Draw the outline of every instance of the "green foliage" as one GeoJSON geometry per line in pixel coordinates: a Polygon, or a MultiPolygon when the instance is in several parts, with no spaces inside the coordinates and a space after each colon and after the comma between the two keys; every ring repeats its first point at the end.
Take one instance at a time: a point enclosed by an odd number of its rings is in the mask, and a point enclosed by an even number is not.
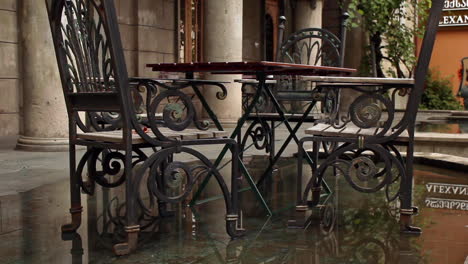
{"type": "Polygon", "coordinates": [[[349,26],[354,27],[363,26],[369,36],[370,43],[374,48],[376,55],[376,66],[381,75],[385,74],[392,77],[408,77],[412,75],[413,69],[416,63],[414,37],[422,35],[425,29],[417,25],[423,25],[426,19],[430,5],[430,0],[350,0],[348,7],[348,11],[350,15],[350,21],[349,26]],[[390,63],[391,67],[384,72],[382,64],[386,61],[390,63]]]}
{"type": "Polygon", "coordinates": [[[450,80],[447,78],[441,77],[439,72],[435,72],[431,71],[428,75],[426,81],[426,85],[424,93],[421,100],[420,109],[439,110],[461,110],[462,106],[458,100],[457,100],[452,91],[452,86],[450,80]]]}

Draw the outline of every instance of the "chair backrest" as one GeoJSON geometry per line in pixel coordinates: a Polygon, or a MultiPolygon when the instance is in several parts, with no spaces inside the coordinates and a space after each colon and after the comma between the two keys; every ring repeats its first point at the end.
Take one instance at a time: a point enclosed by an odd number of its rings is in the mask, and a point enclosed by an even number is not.
{"type": "Polygon", "coordinates": [[[429,15],[427,20],[426,29],[418,58],[417,65],[414,72],[415,72],[414,79],[415,81],[413,90],[411,91],[406,110],[403,120],[408,120],[410,126],[414,126],[422,95],[424,92],[424,88],[428,72],[429,65],[431,58],[439,24],[444,4],[444,0],[432,0],[432,4],[429,15]]]}
{"type": "Polygon", "coordinates": [[[320,28],[306,28],[293,33],[284,42],[282,38],[284,34],[286,19],[283,17],[280,18],[279,34],[279,42],[280,44],[277,57],[277,61],[284,62],[301,64],[342,67],[344,64],[344,44],[346,41],[346,24],[348,16],[346,12],[342,17],[341,28],[341,34],[340,38],[328,30],[320,28]]]}
{"type": "MultiPolygon", "coordinates": [[[[78,118],[76,112],[81,111],[87,112],[91,123],[96,129],[99,122],[107,122],[113,128],[121,126],[129,120],[125,118],[125,108],[129,103],[126,95],[128,84],[128,78],[117,21],[116,11],[113,0],[46,0],[48,13],[64,95],[70,119],[78,118]]],[[[82,122],[78,120],[78,125],[85,130],[89,130],[82,122]]]]}
{"type": "MultiPolygon", "coordinates": [[[[325,66],[343,67],[344,63],[344,58],[346,38],[346,30],[348,14],[344,13],[341,17],[341,33],[340,38],[328,30],[319,28],[306,28],[293,33],[283,42],[286,19],[283,15],[280,18],[278,40],[281,44],[278,49],[277,54],[277,61],[290,63],[325,66]]],[[[286,78],[279,81],[274,91],[286,91],[289,93],[293,91],[303,92],[313,89],[313,83],[306,81],[299,81],[286,78]]],[[[306,102],[311,102],[312,99],[310,93],[305,93],[306,97],[298,97],[297,102],[286,100],[282,100],[282,96],[278,96],[279,100],[289,102],[288,112],[303,112],[308,105],[306,102]]],[[[327,107],[331,101],[327,99],[322,110],[317,109],[314,111],[327,112],[331,112],[331,107],[327,107]]],[[[286,107],[288,103],[282,104],[286,107]]],[[[332,93],[327,93],[327,97],[332,93]]],[[[290,96],[285,97],[290,99],[290,96]]]]}

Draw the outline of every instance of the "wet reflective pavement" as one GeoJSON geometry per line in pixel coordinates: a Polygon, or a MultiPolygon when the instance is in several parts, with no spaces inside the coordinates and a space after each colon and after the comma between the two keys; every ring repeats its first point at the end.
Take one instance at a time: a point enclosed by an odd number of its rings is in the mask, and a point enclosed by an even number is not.
{"type": "MultiPolygon", "coordinates": [[[[265,185],[268,202],[277,213],[269,219],[249,191],[242,193],[242,205],[244,216],[244,226],[248,231],[246,237],[232,241],[225,232],[225,218],[224,201],[218,200],[191,208],[180,206],[172,208],[177,214],[169,218],[147,217],[141,218],[144,226],[138,251],[130,256],[116,257],[111,250],[112,244],[122,239],[121,212],[124,208],[122,190],[100,190],[92,197],[83,196],[84,220],[78,234],[61,236],[60,226],[69,221],[68,180],[46,185],[26,192],[0,197],[0,263],[46,263],[55,264],[80,263],[301,263],[464,263],[468,255],[468,210],[466,206],[468,178],[466,173],[416,165],[415,176],[415,203],[420,209],[420,214],[414,218],[417,226],[423,227],[423,234],[418,237],[400,235],[398,222],[395,215],[395,204],[387,204],[384,193],[362,194],[352,190],[344,179],[328,175],[327,180],[334,191],[333,195],[326,197],[321,208],[312,211],[314,219],[306,230],[286,228],[288,220],[292,218],[294,200],[296,162],[293,158],[280,161],[279,167],[272,180],[265,185]]],[[[267,160],[259,156],[250,162],[251,171],[260,173],[267,160]]],[[[216,194],[216,188],[212,187],[208,196],[216,194]]]]}

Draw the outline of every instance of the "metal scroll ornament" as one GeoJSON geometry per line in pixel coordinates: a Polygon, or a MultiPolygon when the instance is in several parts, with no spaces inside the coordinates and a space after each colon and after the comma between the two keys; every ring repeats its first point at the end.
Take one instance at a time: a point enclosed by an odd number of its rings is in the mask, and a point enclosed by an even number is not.
{"type": "Polygon", "coordinates": [[[350,111],[351,121],[357,126],[365,129],[377,126],[382,116],[382,110],[378,102],[379,96],[371,95],[362,95],[353,102],[350,107],[350,111]]]}
{"type": "Polygon", "coordinates": [[[191,169],[186,163],[174,161],[175,162],[170,163],[164,171],[163,175],[165,184],[170,190],[176,190],[180,188],[183,188],[184,180],[185,179],[187,179],[186,182],[191,183],[193,178],[192,175],[191,169]]]}
{"type": "MultiPolygon", "coordinates": [[[[95,182],[105,188],[113,188],[122,185],[125,181],[126,177],[125,173],[122,173],[122,169],[125,163],[125,155],[119,152],[105,149],[91,148],[83,156],[78,165],[76,173],[83,191],[88,194],[93,195],[95,182]],[[83,181],[83,174],[86,164],[88,171],[88,181],[83,181]]],[[[143,156],[134,162],[137,163],[143,159],[143,156]]]]}
{"type": "Polygon", "coordinates": [[[268,154],[271,150],[271,146],[273,138],[272,132],[271,128],[267,122],[263,120],[255,120],[248,128],[242,141],[242,146],[243,150],[246,147],[248,139],[250,138],[253,144],[257,150],[261,150],[265,149],[268,154]]]}
{"type": "Polygon", "coordinates": [[[360,156],[352,160],[348,169],[347,173],[344,175],[346,179],[353,188],[361,192],[369,193],[378,191],[386,185],[388,181],[386,175],[378,175],[378,169],[373,161],[369,158],[364,156],[360,156]]]}
{"type": "Polygon", "coordinates": [[[161,173],[160,169],[162,164],[157,161],[151,166],[150,173],[148,180],[148,184],[152,193],[160,200],[170,203],[177,203],[183,201],[190,193],[193,187],[194,183],[192,168],[185,163],[176,161],[168,164],[168,165],[161,173]]]}
{"type": "Polygon", "coordinates": [[[167,90],[162,92],[157,96],[151,104],[150,109],[150,113],[148,117],[152,129],[157,127],[158,120],[156,120],[156,114],[161,106],[163,101],[167,100],[167,104],[163,108],[163,117],[164,125],[172,130],[177,131],[181,131],[187,128],[194,121],[195,113],[195,109],[189,96],[180,91],[176,90],[167,90]]]}
{"type": "Polygon", "coordinates": [[[266,127],[262,125],[263,126],[256,127],[250,134],[254,142],[255,147],[260,150],[261,149],[265,149],[268,145],[270,140],[269,131],[268,132],[269,127],[266,127]]]}
{"type": "Polygon", "coordinates": [[[359,157],[351,161],[351,165],[348,171],[349,175],[357,178],[361,181],[363,182],[367,182],[371,180],[377,173],[377,169],[374,163],[370,158],[366,157],[359,157]]]}
{"type": "Polygon", "coordinates": [[[66,72],[68,83],[68,92],[72,93],[107,92],[116,92],[116,87],[114,77],[114,70],[111,61],[110,45],[105,33],[104,24],[104,19],[99,11],[101,7],[99,2],[95,1],[90,1],[76,0],[74,1],[65,1],[64,13],[63,17],[67,19],[62,23],[61,31],[61,50],[64,54],[67,63],[66,72]]]}
{"type": "Polygon", "coordinates": [[[340,58],[339,49],[340,51],[341,41],[336,36],[324,29],[310,28],[308,29],[304,29],[297,32],[290,36],[282,45],[280,52],[280,61],[303,64],[313,65],[334,66],[339,66],[340,58]]]}

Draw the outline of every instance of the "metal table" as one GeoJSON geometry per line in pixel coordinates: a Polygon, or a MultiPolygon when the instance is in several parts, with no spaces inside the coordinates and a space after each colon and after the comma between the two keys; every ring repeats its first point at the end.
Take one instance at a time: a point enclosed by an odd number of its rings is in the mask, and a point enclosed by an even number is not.
{"type": "MultiPolygon", "coordinates": [[[[302,121],[298,122],[294,127],[292,127],[274,94],[266,83],[267,76],[275,75],[300,76],[346,76],[356,71],[355,69],[296,64],[273,62],[262,61],[260,62],[216,62],[194,63],[169,63],[147,64],[154,71],[186,73],[186,79],[193,79],[195,72],[206,72],[214,74],[239,74],[254,75],[258,81],[258,86],[252,101],[239,119],[236,127],[229,138],[236,139],[240,135],[242,127],[253,110],[263,91],[267,94],[268,98],[273,102],[274,107],[290,134],[281,147],[258,182],[254,181],[242,160],[238,157],[241,169],[248,183],[256,196],[270,216],[272,212],[269,207],[264,198],[258,189],[258,185],[271,173],[272,169],[279,159],[286,147],[293,138],[297,144],[299,142],[296,133],[302,124],[302,121]]],[[[200,98],[201,102],[206,108],[208,113],[213,120],[218,129],[224,130],[197,87],[194,87],[194,91],[200,98]]],[[[211,175],[207,175],[197,192],[193,197],[191,205],[194,205],[211,177],[211,175]]],[[[214,164],[215,168],[219,166],[228,150],[228,147],[224,147],[214,164]]],[[[303,119],[309,114],[315,104],[313,101],[303,114],[303,119]]],[[[307,156],[307,161],[311,164],[312,160],[307,156]]]]}

